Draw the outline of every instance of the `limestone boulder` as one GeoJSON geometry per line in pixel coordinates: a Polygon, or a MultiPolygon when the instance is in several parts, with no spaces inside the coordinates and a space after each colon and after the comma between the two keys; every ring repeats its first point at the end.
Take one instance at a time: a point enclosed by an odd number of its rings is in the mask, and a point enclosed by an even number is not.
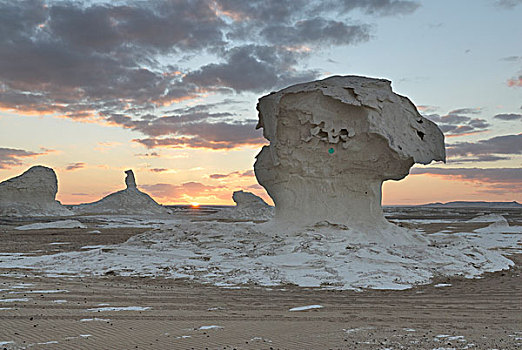
{"type": "Polygon", "coordinates": [[[33,166],[22,174],[7,180],[0,183],[0,216],[63,216],[72,215],[74,214],[55,199],[58,189],[58,184],[57,177],[53,169],[43,166],[33,166]]]}

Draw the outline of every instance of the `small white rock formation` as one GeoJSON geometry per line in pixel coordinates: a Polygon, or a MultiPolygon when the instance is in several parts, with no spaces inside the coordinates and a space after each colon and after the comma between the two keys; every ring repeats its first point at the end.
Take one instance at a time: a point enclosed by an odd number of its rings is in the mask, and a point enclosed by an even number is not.
{"type": "Polygon", "coordinates": [[[254,167],[257,180],[265,188],[275,204],[275,222],[303,226],[325,221],[331,224],[341,224],[353,228],[377,228],[382,230],[390,226],[383,216],[381,204],[381,188],[383,181],[404,179],[413,163],[429,164],[432,160],[445,161],[444,135],[436,124],[421,116],[408,98],[393,93],[390,81],[356,76],[334,76],[326,79],[295,85],[260,98],[257,108],[259,112],[258,128],[263,128],[263,136],[271,142],[258,153],[254,167]]]}
{"type": "Polygon", "coordinates": [[[62,229],[87,228],[87,226],[76,220],[61,220],[57,221],[42,223],[37,223],[20,226],[16,227],[15,230],[29,230],[52,229],[62,229]]]}
{"type": "Polygon", "coordinates": [[[136,215],[158,215],[169,214],[170,210],[162,206],[152,199],[149,195],[138,190],[132,170],[125,170],[126,175],[125,182],[127,188],[123,190],[110,194],[98,201],[91,203],[81,204],[72,208],[73,211],[79,214],[113,214],[136,215]]]}
{"type": "Polygon", "coordinates": [[[55,199],[58,188],[58,184],[56,175],[53,169],[42,166],[33,166],[22,174],[7,180],[0,183],[0,216],[63,216],[74,215],[71,211],[61,205],[61,203],[55,199]]]}
{"type": "Polygon", "coordinates": [[[240,217],[257,220],[265,220],[270,219],[273,215],[273,208],[269,205],[261,198],[253,193],[240,190],[234,192],[232,197],[236,205],[233,211],[233,216],[237,218],[240,217]]]}

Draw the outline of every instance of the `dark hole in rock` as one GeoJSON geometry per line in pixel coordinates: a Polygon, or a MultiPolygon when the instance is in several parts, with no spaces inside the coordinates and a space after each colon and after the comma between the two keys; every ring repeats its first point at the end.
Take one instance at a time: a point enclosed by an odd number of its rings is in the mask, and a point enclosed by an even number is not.
{"type": "Polygon", "coordinates": [[[339,135],[348,135],[348,131],[345,129],[341,129],[339,133],[339,135]]]}
{"type": "Polygon", "coordinates": [[[423,140],[423,139],[425,135],[426,134],[420,131],[417,131],[417,133],[421,140],[423,140]]]}
{"type": "Polygon", "coordinates": [[[321,131],[316,135],[320,138],[326,138],[328,137],[328,133],[323,131],[321,131]]]}
{"type": "Polygon", "coordinates": [[[416,121],[421,124],[424,122],[422,121],[424,120],[420,119],[416,121]]]}

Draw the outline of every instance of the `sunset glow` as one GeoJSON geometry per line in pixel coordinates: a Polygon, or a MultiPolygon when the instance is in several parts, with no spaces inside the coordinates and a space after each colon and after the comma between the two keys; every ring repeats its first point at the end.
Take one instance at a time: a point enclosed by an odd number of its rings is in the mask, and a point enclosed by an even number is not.
{"type": "Polygon", "coordinates": [[[87,203],[124,188],[124,170],[133,168],[139,188],[161,203],[190,205],[221,204],[232,205],[232,191],[250,191],[272,203],[252,172],[256,155],[267,142],[257,124],[256,99],[284,87],[333,75],[361,75],[391,80],[394,92],[409,97],[423,116],[437,123],[446,136],[447,162],[414,167],[406,180],[385,182],[383,189],[383,204],[415,204],[461,200],[522,201],[522,52],[520,48],[522,8],[520,1],[330,1],[232,2],[219,0],[197,3],[190,0],[142,2],[65,2],[39,1],[0,3],[0,182],[39,164],[54,168],[59,178],[58,199],[65,204],[87,203]]]}

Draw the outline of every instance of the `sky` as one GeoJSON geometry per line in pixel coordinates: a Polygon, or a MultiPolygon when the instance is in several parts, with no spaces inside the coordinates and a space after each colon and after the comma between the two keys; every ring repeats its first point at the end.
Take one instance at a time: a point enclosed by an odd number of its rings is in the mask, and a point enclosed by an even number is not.
{"type": "Polygon", "coordinates": [[[411,99],[422,115],[437,123],[445,135],[447,161],[412,167],[409,176],[400,181],[387,181],[383,187],[383,205],[406,205],[459,200],[522,201],[522,0],[321,0],[237,0],[75,1],[0,1],[0,181],[20,174],[33,165],[47,165],[56,171],[59,183],[57,199],[68,205],[94,201],[124,187],[124,170],[133,168],[139,188],[163,204],[233,204],[231,192],[241,189],[255,193],[270,201],[263,188],[258,185],[253,172],[254,157],[267,142],[255,127],[257,120],[256,102],[261,96],[293,84],[338,75],[360,75],[391,80],[393,91],[411,99]]]}

